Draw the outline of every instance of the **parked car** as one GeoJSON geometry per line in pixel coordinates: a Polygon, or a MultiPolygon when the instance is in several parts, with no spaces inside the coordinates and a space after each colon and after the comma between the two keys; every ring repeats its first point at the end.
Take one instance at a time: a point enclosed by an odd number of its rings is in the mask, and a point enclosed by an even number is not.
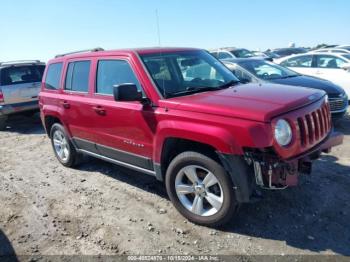
{"type": "Polygon", "coordinates": [[[270,60],[270,58],[265,55],[257,55],[253,52],[247,49],[243,48],[228,47],[226,48],[222,48],[210,51],[211,54],[218,59],[222,60],[236,58],[243,58],[258,57],[270,60]]]}
{"type": "Polygon", "coordinates": [[[348,98],[344,90],[340,86],[336,85],[329,81],[314,77],[302,75],[285,67],[275,64],[265,60],[252,58],[250,59],[237,59],[225,60],[224,63],[236,76],[242,83],[271,83],[320,89],[325,91],[328,95],[331,113],[333,119],[338,119],[342,117],[346,114],[348,106],[348,98]]]}
{"type": "Polygon", "coordinates": [[[153,48],[141,49],[104,51],[100,49],[72,54],[60,55],[49,61],[45,71],[40,96],[41,120],[51,140],[54,153],[61,164],[68,167],[73,166],[80,154],[86,154],[154,176],[165,184],[169,197],[179,212],[193,222],[208,226],[216,226],[227,222],[237,210],[239,204],[251,201],[255,187],[271,189],[283,189],[297,184],[298,172],[311,173],[311,159],[315,159],[323,152],[328,152],[330,148],[342,143],[343,135],[332,131],[331,118],[326,93],[321,90],[283,86],[276,88],[268,84],[241,85],[236,77],[221,63],[206,51],[192,48],[153,48]]]}
{"type": "Polygon", "coordinates": [[[311,52],[306,54],[290,56],[277,61],[281,65],[287,67],[301,74],[313,76],[328,80],[342,87],[346,92],[348,97],[350,97],[350,54],[328,53],[315,53],[311,52]]]}
{"type": "Polygon", "coordinates": [[[0,130],[5,128],[8,117],[10,115],[18,113],[29,113],[39,111],[38,100],[38,96],[41,84],[42,76],[45,66],[45,64],[37,60],[31,61],[22,61],[4,62],[0,63],[0,130]]]}
{"type": "Polygon", "coordinates": [[[301,48],[292,47],[288,48],[280,48],[271,50],[271,52],[272,52],[280,57],[284,57],[289,56],[295,54],[299,54],[306,53],[308,50],[304,48],[301,48]]]}

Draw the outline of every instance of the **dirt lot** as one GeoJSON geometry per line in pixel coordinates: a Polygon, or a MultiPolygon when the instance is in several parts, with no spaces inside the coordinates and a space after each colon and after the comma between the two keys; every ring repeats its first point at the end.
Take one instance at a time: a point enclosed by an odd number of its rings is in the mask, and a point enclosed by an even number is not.
{"type": "Polygon", "coordinates": [[[262,254],[334,254],[350,255],[350,117],[340,123],[337,128],[346,134],[345,143],[320,159],[315,163],[313,174],[302,178],[299,187],[276,192],[266,192],[263,200],[258,203],[243,205],[240,213],[232,223],[223,229],[215,230],[194,225],[186,221],[172,206],[166,195],[163,185],[151,177],[91,158],[76,169],[65,168],[56,161],[48,139],[44,133],[38,118],[16,117],[10,121],[8,129],[0,133],[0,255],[15,251],[17,255],[100,254],[180,254],[262,254]]]}

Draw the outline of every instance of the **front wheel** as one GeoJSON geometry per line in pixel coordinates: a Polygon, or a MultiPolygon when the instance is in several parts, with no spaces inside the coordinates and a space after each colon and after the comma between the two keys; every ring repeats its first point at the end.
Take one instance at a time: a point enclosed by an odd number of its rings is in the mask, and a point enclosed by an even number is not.
{"type": "Polygon", "coordinates": [[[202,154],[195,152],[184,152],[175,157],[170,164],[166,173],[166,189],[171,200],[178,211],[189,220],[197,224],[208,226],[219,226],[229,221],[237,210],[238,204],[235,197],[232,181],[222,166],[212,159],[202,154]]]}

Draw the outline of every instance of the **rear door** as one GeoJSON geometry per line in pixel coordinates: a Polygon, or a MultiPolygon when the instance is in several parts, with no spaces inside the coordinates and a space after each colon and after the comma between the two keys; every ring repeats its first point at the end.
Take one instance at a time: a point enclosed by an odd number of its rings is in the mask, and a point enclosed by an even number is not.
{"type": "Polygon", "coordinates": [[[40,91],[41,82],[43,73],[45,66],[43,65],[16,65],[7,67],[1,69],[1,88],[4,96],[5,104],[14,104],[35,102],[38,101],[38,95],[40,91]]]}
{"type": "Polygon", "coordinates": [[[281,65],[289,68],[301,74],[313,76],[316,76],[316,68],[313,67],[313,55],[302,55],[298,56],[292,57],[280,63],[281,65]]]}
{"type": "MultiPolygon", "coordinates": [[[[83,141],[93,141],[94,138],[93,133],[93,127],[94,125],[90,108],[91,102],[91,97],[89,92],[90,84],[92,80],[91,69],[91,61],[88,57],[83,59],[70,59],[66,65],[62,92],[59,99],[59,105],[62,111],[63,121],[73,139],[78,138],[83,141]]],[[[90,150],[93,151],[94,147],[90,150]]]]}

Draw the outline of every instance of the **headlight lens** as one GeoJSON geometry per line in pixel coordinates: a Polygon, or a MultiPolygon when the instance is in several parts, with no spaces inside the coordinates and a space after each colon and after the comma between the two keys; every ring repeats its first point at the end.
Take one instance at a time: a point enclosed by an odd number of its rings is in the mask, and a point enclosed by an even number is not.
{"type": "Polygon", "coordinates": [[[286,146],[291,142],[292,138],[292,132],[290,124],[285,120],[283,119],[281,119],[276,122],[275,131],[275,138],[278,144],[282,146],[286,146]]]}

